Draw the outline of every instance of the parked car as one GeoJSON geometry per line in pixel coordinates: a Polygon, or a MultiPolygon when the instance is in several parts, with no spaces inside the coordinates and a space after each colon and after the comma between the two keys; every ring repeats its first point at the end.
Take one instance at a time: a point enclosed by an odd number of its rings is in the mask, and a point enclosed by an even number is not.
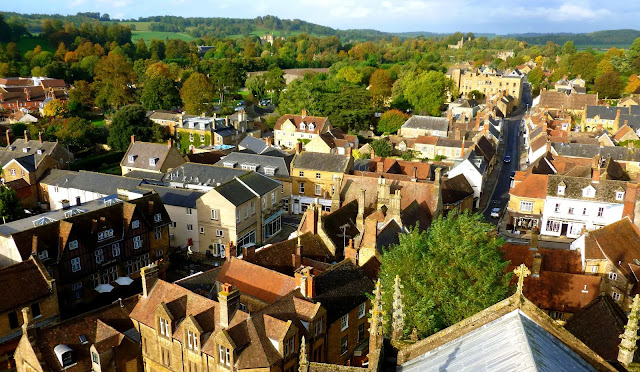
{"type": "Polygon", "coordinates": [[[510,174],[510,179],[514,179],[515,177],[516,172],[514,171],[513,170],[510,174]]]}
{"type": "Polygon", "coordinates": [[[511,159],[512,158],[508,155],[504,157],[504,163],[510,163],[511,159]]]}
{"type": "Polygon", "coordinates": [[[499,218],[500,214],[500,208],[498,208],[496,207],[491,210],[490,216],[493,218],[499,218]]]}

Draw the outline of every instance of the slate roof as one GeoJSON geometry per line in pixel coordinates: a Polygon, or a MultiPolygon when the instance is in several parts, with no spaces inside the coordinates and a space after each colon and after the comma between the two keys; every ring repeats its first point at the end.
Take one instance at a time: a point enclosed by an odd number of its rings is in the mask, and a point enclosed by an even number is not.
{"type": "Polygon", "coordinates": [[[218,161],[215,165],[218,166],[223,167],[225,162],[232,162],[237,163],[237,168],[241,168],[242,164],[247,164],[260,165],[256,170],[257,173],[265,174],[265,167],[272,167],[277,168],[274,175],[276,177],[288,178],[290,176],[289,167],[293,159],[293,155],[279,156],[271,156],[238,152],[232,152],[218,161]]]}
{"type": "Polygon", "coordinates": [[[591,144],[563,143],[552,143],[552,146],[556,153],[563,156],[592,158],[597,155],[600,155],[602,159],[606,159],[610,158],[615,160],[632,161],[640,161],[640,150],[631,148],[612,146],[599,147],[599,145],[591,144]]]}
{"type": "Polygon", "coordinates": [[[493,143],[486,138],[485,136],[481,136],[478,140],[476,144],[475,150],[479,155],[483,156],[486,162],[489,163],[492,161],[496,154],[496,149],[493,143]]]}
{"type": "MultiPolygon", "coordinates": [[[[565,328],[603,358],[608,361],[616,361],[618,356],[620,340],[620,335],[625,331],[624,327],[627,323],[628,319],[626,314],[614,300],[609,295],[601,295],[581,310],[568,319],[565,325],[565,328]]],[[[637,350],[633,358],[636,363],[640,361],[640,354],[637,350]]]]}
{"type": "Polygon", "coordinates": [[[594,105],[587,105],[585,109],[585,113],[587,118],[593,118],[599,115],[600,119],[609,120],[615,120],[618,110],[622,114],[629,114],[629,107],[606,106],[594,105]]]}
{"type": "Polygon", "coordinates": [[[186,184],[195,185],[200,184],[215,187],[216,185],[225,183],[231,180],[235,177],[248,173],[249,171],[238,169],[222,167],[212,165],[193,163],[186,163],[166,173],[162,180],[166,183],[186,184]]]}
{"type": "Polygon", "coordinates": [[[330,172],[337,173],[345,173],[349,170],[347,168],[351,158],[348,156],[336,154],[328,154],[312,152],[305,152],[295,155],[291,164],[291,169],[295,169],[330,172]]]}
{"type": "Polygon", "coordinates": [[[40,183],[45,185],[89,191],[105,195],[112,195],[117,193],[117,188],[131,190],[136,188],[140,185],[142,181],[138,179],[108,174],[86,171],[82,171],[76,172],[56,169],[52,169],[46,177],[42,179],[40,183]]]}
{"type": "Polygon", "coordinates": [[[422,116],[418,115],[412,115],[402,126],[402,128],[420,129],[427,130],[434,130],[447,132],[449,125],[449,120],[445,117],[422,116]]]}
{"type": "Polygon", "coordinates": [[[372,294],[374,287],[374,283],[366,275],[363,270],[353,264],[351,260],[347,259],[332,266],[328,269],[315,277],[315,294],[312,300],[320,302],[327,311],[327,325],[331,324],[363,302],[367,301],[367,294],[372,294]]]}
{"type": "Polygon", "coordinates": [[[256,154],[260,154],[264,151],[269,148],[269,147],[265,141],[261,139],[250,136],[246,136],[239,144],[238,146],[249,150],[256,154]]]}
{"type": "Polygon", "coordinates": [[[236,206],[238,206],[256,197],[255,193],[262,197],[275,189],[280,187],[281,183],[258,173],[252,171],[243,175],[236,177],[230,181],[215,188],[216,191],[222,196],[236,206]]]}
{"type": "Polygon", "coordinates": [[[171,111],[163,110],[156,110],[148,112],[147,113],[147,117],[152,120],[178,121],[179,119],[179,114],[176,113],[171,111]]]}
{"type": "Polygon", "coordinates": [[[463,334],[447,343],[425,353],[408,362],[398,366],[397,371],[407,372],[414,371],[440,371],[444,370],[459,371],[560,371],[593,371],[597,370],[574,351],[559,340],[520,310],[516,309],[482,326],[463,334]]]}
{"type": "Polygon", "coordinates": [[[36,168],[36,160],[35,155],[26,155],[28,156],[24,156],[13,159],[22,166],[26,170],[30,172],[35,172],[36,168]]]}
{"type": "Polygon", "coordinates": [[[142,185],[141,187],[154,190],[160,197],[164,205],[168,205],[173,206],[189,208],[196,208],[196,202],[204,193],[200,191],[189,189],[183,189],[152,185],[142,185]]]}
{"type": "Polygon", "coordinates": [[[15,310],[20,314],[21,308],[53,294],[53,290],[49,285],[49,280],[51,280],[44,267],[39,267],[34,258],[31,257],[25,261],[14,264],[0,269],[0,283],[3,283],[0,287],[0,295],[3,299],[0,303],[0,312],[4,313],[15,310]]]}

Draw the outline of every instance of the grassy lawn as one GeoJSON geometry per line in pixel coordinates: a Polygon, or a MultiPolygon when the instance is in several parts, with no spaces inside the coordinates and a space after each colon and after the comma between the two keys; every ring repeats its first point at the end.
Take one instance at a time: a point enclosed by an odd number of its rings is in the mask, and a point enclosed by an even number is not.
{"type": "Polygon", "coordinates": [[[179,39],[188,42],[195,39],[189,35],[184,33],[167,32],[147,31],[141,31],[137,30],[132,32],[132,41],[135,43],[138,39],[142,38],[145,42],[149,42],[153,39],[163,40],[168,39],[179,39]]]}
{"type": "MultiPolygon", "coordinates": [[[[47,51],[54,53],[57,50],[51,46],[49,42],[39,37],[27,38],[29,37],[21,37],[16,43],[17,46],[20,53],[23,54],[28,51],[33,50],[37,45],[41,46],[42,50],[47,51]]],[[[6,48],[6,43],[1,43],[4,50],[5,46],[6,48]]]]}
{"type": "Polygon", "coordinates": [[[104,119],[99,119],[95,120],[92,120],[92,124],[99,128],[105,127],[106,125],[106,123],[104,119]]]}

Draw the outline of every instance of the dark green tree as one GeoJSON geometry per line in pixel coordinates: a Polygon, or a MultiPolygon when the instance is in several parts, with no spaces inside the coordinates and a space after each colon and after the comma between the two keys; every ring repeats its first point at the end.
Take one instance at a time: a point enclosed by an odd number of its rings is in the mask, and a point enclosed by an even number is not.
{"type": "Polygon", "coordinates": [[[570,40],[565,42],[562,48],[561,53],[565,55],[570,55],[576,53],[577,50],[573,41],[570,40]]]}
{"type": "Polygon", "coordinates": [[[386,318],[391,314],[394,278],[399,275],[404,286],[402,291],[405,316],[405,333],[408,334],[415,326],[420,337],[425,337],[454,324],[506,298],[509,293],[509,283],[511,275],[504,273],[508,263],[503,259],[499,250],[503,243],[496,233],[494,226],[483,221],[482,215],[465,213],[461,214],[449,213],[447,217],[436,219],[427,231],[421,231],[414,227],[408,234],[401,234],[399,244],[389,247],[383,253],[381,270],[379,274],[384,292],[383,300],[386,308],[386,318]]]}
{"type": "Polygon", "coordinates": [[[152,141],[154,137],[153,127],[154,123],[147,117],[145,108],[139,105],[130,105],[124,107],[117,111],[112,120],[109,130],[108,143],[114,151],[125,151],[128,147],[131,141],[131,136],[135,135],[136,141],[152,141]]]}
{"type": "Polygon", "coordinates": [[[392,155],[393,148],[389,141],[388,141],[384,139],[377,139],[372,142],[371,143],[370,145],[374,152],[376,157],[387,157],[392,155]]]}
{"type": "Polygon", "coordinates": [[[413,107],[420,113],[435,116],[440,116],[440,111],[445,99],[445,91],[448,85],[447,79],[443,72],[429,71],[421,74],[415,78],[411,78],[404,83],[404,96],[413,107]]]}
{"type": "Polygon", "coordinates": [[[389,110],[382,114],[378,123],[377,128],[378,133],[396,133],[409,117],[410,116],[398,110],[389,110]]]}
{"type": "Polygon", "coordinates": [[[171,110],[182,106],[182,102],[180,98],[180,93],[172,80],[163,76],[158,76],[151,78],[147,78],[143,87],[140,99],[144,107],[148,110],[171,110]]]}
{"type": "Polygon", "coordinates": [[[595,79],[594,88],[599,94],[600,97],[607,98],[618,98],[623,90],[624,86],[619,74],[616,70],[602,74],[595,79]]]}
{"type": "Polygon", "coordinates": [[[7,187],[3,185],[4,186],[0,186],[0,216],[2,216],[4,222],[8,222],[16,220],[24,217],[24,210],[18,197],[16,191],[7,187]]]}

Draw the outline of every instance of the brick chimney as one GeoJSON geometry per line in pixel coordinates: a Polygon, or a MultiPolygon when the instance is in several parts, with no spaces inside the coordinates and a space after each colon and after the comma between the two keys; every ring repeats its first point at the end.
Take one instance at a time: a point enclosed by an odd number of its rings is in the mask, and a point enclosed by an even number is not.
{"type": "Polygon", "coordinates": [[[384,163],[383,159],[378,160],[380,161],[376,161],[376,173],[383,173],[384,171],[384,163]]]}
{"type": "Polygon", "coordinates": [[[461,135],[460,134],[460,130],[461,129],[457,128],[455,130],[455,140],[460,140],[461,135]]]}
{"type": "Polygon", "coordinates": [[[600,169],[598,168],[594,169],[593,168],[592,175],[592,182],[595,183],[599,183],[600,179],[600,169]]]}
{"type": "Polygon", "coordinates": [[[243,260],[250,262],[253,262],[255,254],[255,245],[253,246],[248,247],[244,247],[242,248],[243,254],[243,260]]]}
{"type": "Polygon", "coordinates": [[[534,253],[533,257],[532,276],[533,277],[537,278],[540,276],[542,261],[542,255],[538,252],[534,253]]]}
{"type": "Polygon", "coordinates": [[[312,268],[307,266],[308,267],[302,267],[296,270],[294,274],[295,282],[296,286],[299,288],[302,295],[307,298],[313,298],[315,294],[315,279],[312,273],[312,268]]]}
{"type": "Polygon", "coordinates": [[[23,307],[21,310],[23,320],[22,329],[24,333],[26,333],[30,325],[30,308],[28,307],[23,307]]]}
{"type": "Polygon", "coordinates": [[[154,212],[154,201],[150,200],[148,202],[148,213],[151,214],[154,212]]]}
{"type": "Polygon", "coordinates": [[[356,225],[358,229],[358,230],[362,231],[364,227],[364,222],[365,202],[365,198],[366,190],[364,189],[360,189],[357,202],[358,204],[358,212],[356,218],[356,225]]]}
{"type": "Polygon", "coordinates": [[[237,256],[237,249],[234,245],[233,242],[230,241],[227,246],[228,247],[226,252],[225,259],[225,260],[230,262],[232,259],[233,258],[237,256]]]}
{"type": "Polygon", "coordinates": [[[131,143],[134,143],[135,141],[135,135],[131,135],[131,143]]]}
{"type": "Polygon", "coordinates": [[[25,91],[24,89],[26,98],[27,101],[31,101],[30,91],[26,88],[25,87],[25,91]]]}
{"type": "Polygon", "coordinates": [[[42,132],[40,132],[38,133],[39,143],[41,144],[43,143],[42,134],[42,132]]]}
{"type": "Polygon", "coordinates": [[[462,141],[461,148],[460,158],[463,158],[465,153],[465,141],[462,141]]]}
{"type": "Polygon", "coordinates": [[[348,146],[346,150],[346,152],[348,157],[352,157],[352,150],[351,146],[348,146]]]}
{"type": "Polygon", "coordinates": [[[273,144],[273,137],[266,137],[265,140],[267,146],[272,146],[273,144]]]}
{"type": "Polygon", "coordinates": [[[475,131],[479,131],[480,124],[481,120],[481,115],[478,113],[476,116],[476,120],[474,129],[475,131]]]}
{"type": "Polygon", "coordinates": [[[5,132],[7,144],[8,147],[11,143],[10,138],[10,129],[7,129],[5,132]]]}
{"type": "Polygon", "coordinates": [[[358,266],[358,251],[354,248],[354,244],[353,239],[349,239],[349,243],[348,244],[346,248],[345,246],[344,253],[345,259],[350,259],[354,265],[358,266]]]}
{"type": "Polygon", "coordinates": [[[413,167],[412,170],[412,177],[411,181],[416,182],[417,182],[418,178],[418,169],[417,167],[413,167]]]}
{"type": "Polygon", "coordinates": [[[228,328],[235,314],[235,312],[239,310],[240,304],[240,292],[236,289],[229,283],[223,283],[222,286],[222,290],[218,293],[219,311],[219,325],[223,328],[228,328]]]}
{"type": "Polygon", "coordinates": [[[144,267],[140,271],[142,281],[143,291],[143,297],[147,298],[158,279],[158,268],[156,264],[152,264],[152,265],[144,267]]]}
{"type": "Polygon", "coordinates": [[[173,146],[173,140],[174,139],[170,138],[167,143],[168,148],[172,148],[173,146]]]}
{"type": "Polygon", "coordinates": [[[37,251],[38,245],[38,239],[37,235],[33,235],[32,238],[32,242],[31,255],[36,256],[38,255],[38,249],[37,251]]]}
{"type": "Polygon", "coordinates": [[[303,146],[302,142],[296,142],[295,144],[295,148],[296,154],[300,154],[302,152],[302,148],[303,146]]]}
{"type": "Polygon", "coordinates": [[[26,130],[24,130],[24,137],[25,141],[28,141],[29,140],[28,131],[26,130]]]}
{"type": "Polygon", "coordinates": [[[307,116],[307,112],[306,109],[302,109],[301,114],[302,117],[306,117],[307,116]]]}

